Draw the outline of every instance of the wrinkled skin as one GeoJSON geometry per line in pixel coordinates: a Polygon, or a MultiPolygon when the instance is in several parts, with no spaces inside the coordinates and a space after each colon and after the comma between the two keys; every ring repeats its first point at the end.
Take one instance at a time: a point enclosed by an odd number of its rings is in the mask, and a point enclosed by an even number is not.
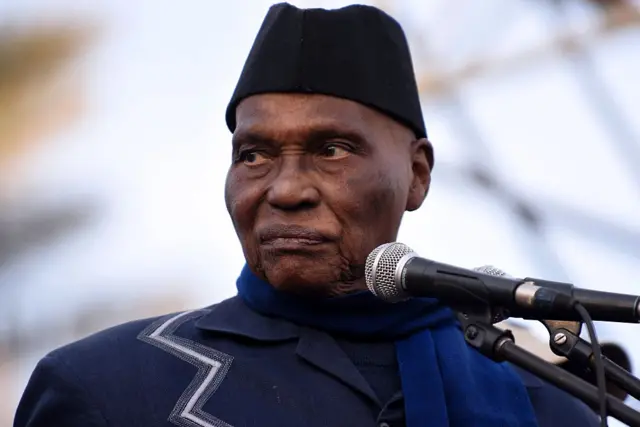
{"type": "Polygon", "coordinates": [[[308,295],[332,296],[365,289],[364,266],[367,255],[380,244],[395,241],[404,212],[419,209],[428,191],[433,158],[431,144],[425,139],[416,139],[412,131],[389,117],[358,103],[330,96],[297,94],[262,94],[247,98],[237,107],[237,126],[233,136],[233,162],[228,173],[225,192],[226,204],[250,268],[277,289],[308,295]]]}

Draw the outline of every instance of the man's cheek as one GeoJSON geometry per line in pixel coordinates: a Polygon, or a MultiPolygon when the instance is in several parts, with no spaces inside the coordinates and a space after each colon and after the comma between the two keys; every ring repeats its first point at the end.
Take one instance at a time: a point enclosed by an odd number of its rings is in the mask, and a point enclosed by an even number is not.
{"type": "Polygon", "coordinates": [[[229,182],[225,188],[225,202],[228,211],[234,221],[245,222],[249,219],[255,217],[255,213],[259,207],[260,200],[259,191],[260,191],[258,186],[253,186],[242,182],[236,181],[234,182],[229,182]]]}
{"type": "Polygon", "coordinates": [[[369,220],[377,217],[385,213],[389,214],[396,209],[399,193],[397,186],[393,184],[387,176],[373,175],[368,174],[357,178],[350,179],[339,197],[344,200],[343,204],[348,210],[354,218],[361,220],[369,220]]]}

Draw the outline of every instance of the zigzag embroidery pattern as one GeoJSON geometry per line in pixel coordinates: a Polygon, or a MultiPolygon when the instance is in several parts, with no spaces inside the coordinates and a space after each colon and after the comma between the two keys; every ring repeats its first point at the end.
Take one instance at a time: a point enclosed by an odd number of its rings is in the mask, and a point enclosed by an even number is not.
{"type": "Polygon", "coordinates": [[[206,310],[194,310],[162,318],[148,327],[138,335],[138,339],[165,351],[197,367],[198,373],[181,396],[172,411],[168,419],[172,423],[182,427],[232,427],[231,425],[202,410],[203,405],[217,389],[226,376],[233,360],[232,356],[178,336],[173,335],[179,326],[191,319],[202,316],[206,310]]]}

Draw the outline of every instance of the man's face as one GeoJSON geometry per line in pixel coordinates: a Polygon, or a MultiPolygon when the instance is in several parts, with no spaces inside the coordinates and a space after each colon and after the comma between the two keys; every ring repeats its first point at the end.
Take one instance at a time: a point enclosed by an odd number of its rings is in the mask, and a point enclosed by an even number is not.
{"type": "Polygon", "coordinates": [[[364,265],[367,255],[380,244],[395,240],[404,210],[416,210],[422,202],[429,184],[430,171],[426,153],[431,149],[426,140],[416,141],[411,131],[380,113],[355,102],[323,95],[281,94],[264,94],[247,98],[237,108],[237,126],[233,136],[233,162],[227,176],[225,200],[247,261],[253,271],[279,289],[309,294],[334,295],[364,288],[364,265]]]}

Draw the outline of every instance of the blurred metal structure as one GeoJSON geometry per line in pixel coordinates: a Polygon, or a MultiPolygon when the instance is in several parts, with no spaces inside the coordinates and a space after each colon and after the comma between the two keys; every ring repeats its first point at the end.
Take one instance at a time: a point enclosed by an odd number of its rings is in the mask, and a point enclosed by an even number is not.
{"type": "Polygon", "coordinates": [[[4,274],[10,262],[38,248],[48,246],[79,229],[95,216],[97,209],[95,201],[82,198],[73,201],[57,200],[33,193],[22,184],[24,169],[29,168],[24,159],[38,149],[55,135],[71,126],[82,113],[83,87],[73,69],[74,61],[81,53],[94,33],[87,28],[62,23],[57,25],[9,26],[0,28],[0,321],[7,335],[0,334],[0,359],[11,360],[15,352],[41,343],[49,331],[39,331],[32,337],[23,335],[28,332],[22,329],[12,296],[22,285],[13,281],[10,274],[4,274]]]}
{"type": "Polygon", "coordinates": [[[82,88],[76,76],[69,72],[69,67],[87,44],[93,33],[86,27],[60,24],[53,26],[37,25],[33,27],[9,26],[0,29],[0,270],[10,257],[15,257],[33,247],[51,241],[82,224],[93,212],[93,206],[88,202],[66,204],[62,206],[51,206],[44,202],[33,201],[34,196],[24,193],[20,184],[21,162],[25,154],[37,149],[42,143],[70,125],[81,114],[82,88]]]}
{"type": "Polygon", "coordinates": [[[21,26],[0,28],[0,163],[2,174],[6,174],[10,163],[23,152],[28,150],[43,139],[49,137],[79,115],[78,104],[81,91],[77,81],[73,80],[70,86],[63,86],[61,77],[68,74],[68,67],[86,45],[90,34],[86,28],[61,24],[57,26],[38,26],[25,28],[21,26]]]}
{"type": "MultiPolygon", "coordinates": [[[[19,209],[12,210],[10,206],[0,206],[0,269],[11,260],[38,246],[45,246],[84,225],[95,216],[97,207],[89,201],[81,200],[77,202],[66,203],[62,206],[43,206],[31,208],[27,210],[19,209]]],[[[0,287],[4,284],[0,280],[0,287]]]]}
{"type": "MultiPolygon", "coordinates": [[[[563,55],[588,50],[591,44],[598,40],[624,28],[640,25],[640,10],[631,3],[623,2],[621,6],[612,7],[603,11],[600,23],[585,31],[580,31],[568,29],[558,34],[552,35],[546,43],[542,44],[503,58],[491,59],[482,56],[468,60],[465,64],[447,72],[437,73],[427,70],[419,70],[418,84],[422,93],[432,99],[450,96],[452,92],[456,92],[463,83],[487,74],[512,73],[524,69],[551,56],[559,54],[563,55]]],[[[561,20],[565,18],[563,5],[565,1],[547,1],[553,12],[558,13],[561,20]]],[[[546,1],[537,0],[544,5],[546,1]]],[[[417,52],[418,60],[421,52],[417,52]]]]}
{"type": "MultiPolygon", "coordinates": [[[[421,69],[420,63],[439,64],[444,62],[430,52],[423,36],[414,28],[409,28],[408,37],[419,49],[414,49],[418,83],[424,102],[436,104],[451,111],[455,117],[458,140],[472,153],[472,163],[461,166],[437,162],[433,174],[447,182],[472,187],[485,194],[510,211],[519,224],[514,231],[522,235],[528,246],[528,252],[548,275],[558,280],[570,280],[567,273],[545,235],[543,224],[551,219],[576,232],[622,252],[640,257],[640,231],[616,224],[565,204],[561,200],[530,199],[502,179],[497,172],[498,168],[488,143],[484,141],[459,92],[464,84],[479,77],[503,73],[507,74],[526,69],[536,63],[555,55],[574,64],[573,71],[590,101],[589,106],[594,109],[616,140],[611,141],[618,151],[621,163],[626,163],[629,173],[634,176],[640,196],[640,143],[618,109],[615,100],[595,71],[589,51],[595,42],[625,28],[640,25],[640,9],[630,1],[585,1],[597,7],[598,22],[590,28],[578,31],[570,28],[568,13],[565,8],[567,0],[537,0],[541,7],[548,9],[549,18],[560,22],[560,33],[551,30],[547,43],[501,58],[490,59],[483,55],[467,60],[463,65],[444,71],[421,69]]],[[[396,2],[378,1],[376,5],[395,14],[396,2]]],[[[450,4],[450,13],[460,5],[450,4]]]]}

